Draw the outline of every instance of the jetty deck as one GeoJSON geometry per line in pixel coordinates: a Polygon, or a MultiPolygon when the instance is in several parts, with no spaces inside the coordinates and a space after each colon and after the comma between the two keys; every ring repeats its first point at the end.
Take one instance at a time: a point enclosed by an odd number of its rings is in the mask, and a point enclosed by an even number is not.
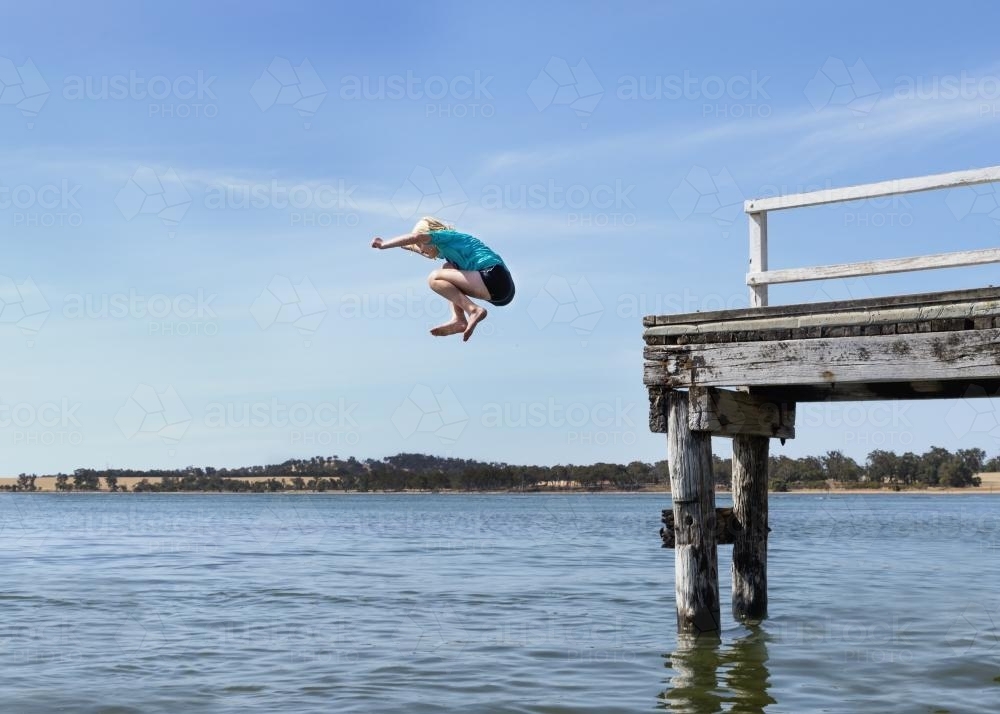
{"type": "Polygon", "coordinates": [[[650,430],[667,434],[672,498],[672,512],[664,514],[663,544],[675,552],[675,590],[679,632],[719,632],[717,544],[733,543],[733,613],[737,619],[750,622],[767,616],[767,472],[770,439],[795,437],[795,406],[798,402],[984,397],[1000,394],[1000,287],[796,305],[768,305],[768,286],[774,284],[1000,263],[1000,249],[994,248],[864,262],[768,271],[767,214],[773,211],[1000,181],[1000,166],[747,201],[751,266],[746,276],[751,306],[747,309],[644,317],[644,382],[650,394],[650,430]],[[733,438],[733,509],[715,509],[711,436],[733,438]]]}
{"type": "Polygon", "coordinates": [[[648,316],[644,320],[644,381],[652,390],[686,389],[694,387],[744,387],[768,401],[806,402],[840,400],[903,399],[965,396],[971,385],[1000,387],[1000,288],[989,288],[826,303],[803,304],[681,315],[648,316]]]}

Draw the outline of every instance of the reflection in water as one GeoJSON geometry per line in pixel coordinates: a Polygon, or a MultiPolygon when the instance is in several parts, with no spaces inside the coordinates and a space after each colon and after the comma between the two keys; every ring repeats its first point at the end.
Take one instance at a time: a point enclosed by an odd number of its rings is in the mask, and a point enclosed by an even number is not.
{"type": "Polygon", "coordinates": [[[666,657],[665,667],[673,670],[674,674],[668,682],[671,687],[660,695],[660,706],[677,712],[704,713],[721,712],[723,699],[719,690],[717,678],[721,660],[719,648],[721,642],[717,636],[711,635],[694,636],[678,634],[677,648],[673,654],[666,657]]]}
{"type": "Polygon", "coordinates": [[[718,637],[712,636],[695,637],[679,635],[676,651],[666,657],[665,667],[674,672],[668,681],[669,688],[660,694],[659,708],[694,714],[728,711],[741,714],[750,714],[764,711],[767,706],[776,702],[768,693],[770,674],[766,665],[768,659],[765,632],[758,627],[750,627],[750,633],[723,648],[718,637]]]}

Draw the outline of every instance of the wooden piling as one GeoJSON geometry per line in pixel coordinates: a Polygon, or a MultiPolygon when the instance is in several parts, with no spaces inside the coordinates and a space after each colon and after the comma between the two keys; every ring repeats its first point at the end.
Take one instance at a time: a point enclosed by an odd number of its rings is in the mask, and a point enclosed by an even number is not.
{"type": "Polygon", "coordinates": [[[734,504],[734,515],[740,525],[734,536],[732,571],[732,609],[735,620],[746,622],[760,621],[767,615],[767,554],[768,528],[768,469],[769,439],[763,436],[739,435],[733,438],[732,492],[734,504]]]}
{"type": "Polygon", "coordinates": [[[675,590],[678,632],[692,634],[719,632],[720,616],[713,466],[711,448],[711,435],[707,432],[692,432],[688,424],[688,393],[676,391],[667,394],[668,451],[675,534],[675,590]]]}

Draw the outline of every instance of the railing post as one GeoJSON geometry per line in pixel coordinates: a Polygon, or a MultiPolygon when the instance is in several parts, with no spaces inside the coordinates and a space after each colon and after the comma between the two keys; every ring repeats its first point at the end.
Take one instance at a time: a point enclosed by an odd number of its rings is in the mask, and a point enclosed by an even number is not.
{"type": "MultiPolygon", "coordinates": [[[[750,261],[749,272],[755,273],[768,271],[767,224],[767,213],[762,211],[748,214],[749,220],[750,261]]],[[[760,307],[768,305],[768,284],[750,286],[750,307],[760,307]]]]}

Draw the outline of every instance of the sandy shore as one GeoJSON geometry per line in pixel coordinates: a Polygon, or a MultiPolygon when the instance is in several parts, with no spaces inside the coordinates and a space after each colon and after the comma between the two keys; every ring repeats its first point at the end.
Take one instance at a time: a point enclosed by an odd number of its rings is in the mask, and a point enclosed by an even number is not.
{"type": "MultiPolygon", "coordinates": [[[[958,495],[981,494],[993,494],[1000,495],[1000,472],[979,473],[982,482],[981,486],[958,489],[952,488],[941,488],[905,489],[897,491],[888,488],[876,489],[847,489],[843,488],[821,489],[793,489],[782,493],[812,495],[849,495],[894,494],[958,495]]],[[[55,477],[39,477],[36,481],[36,488],[43,492],[55,492],[55,477]]],[[[125,485],[131,491],[137,483],[144,480],[140,477],[121,477],[118,484],[125,485]]],[[[523,493],[591,493],[580,489],[562,489],[525,492],[523,493]]],[[[669,493],[669,487],[647,487],[637,493],[669,493]]],[[[17,477],[0,477],[0,486],[16,485],[17,477]]],[[[252,482],[268,481],[270,477],[255,476],[241,479],[252,482]]],[[[509,491],[473,491],[478,494],[497,493],[516,493],[509,491]]],[[[433,493],[430,491],[394,491],[390,493],[433,493]]],[[[634,493],[632,492],[609,490],[594,493],[634,493]]],[[[438,491],[442,494],[453,493],[468,493],[464,491],[438,491]]],[[[282,481],[290,487],[292,479],[285,477],[282,481]]],[[[344,493],[344,491],[330,490],[324,493],[333,494],[344,493]]],[[[719,494],[728,494],[726,490],[718,490],[719,494]]],[[[311,493],[311,491],[300,491],[296,493],[311,493]]],[[[380,493],[380,491],[372,491],[369,493],[380,493]]]]}

